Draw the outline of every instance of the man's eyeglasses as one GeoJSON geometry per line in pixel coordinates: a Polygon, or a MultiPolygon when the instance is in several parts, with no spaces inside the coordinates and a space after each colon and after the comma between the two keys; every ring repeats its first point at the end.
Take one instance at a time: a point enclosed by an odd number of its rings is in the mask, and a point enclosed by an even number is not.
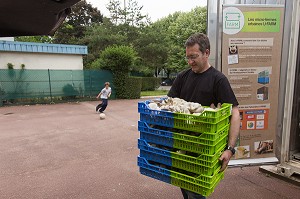
{"type": "Polygon", "coordinates": [[[190,60],[194,61],[194,60],[200,56],[199,54],[194,54],[196,55],[193,55],[185,57],[185,61],[188,62],[190,60]]]}

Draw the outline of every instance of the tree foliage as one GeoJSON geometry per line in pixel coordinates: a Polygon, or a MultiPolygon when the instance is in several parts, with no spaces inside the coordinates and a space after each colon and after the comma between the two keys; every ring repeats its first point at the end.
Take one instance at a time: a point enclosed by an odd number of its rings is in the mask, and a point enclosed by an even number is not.
{"type": "Polygon", "coordinates": [[[135,41],[134,44],[137,50],[140,57],[140,64],[139,71],[146,71],[145,67],[153,71],[152,74],[156,74],[154,75],[157,76],[159,71],[163,68],[167,61],[168,55],[168,46],[165,39],[166,39],[166,35],[164,31],[153,24],[153,25],[150,26],[144,29],[140,35],[135,41]]]}
{"type": "Polygon", "coordinates": [[[26,42],[32,42],[47,43],[51,43],[52,41],[52,37],[48,36],[18,36],[20,37],[15,37],[15,41],[26,42]]]}
{"type": "MultiPolygon", "coordinates": [[[[86,29],[85,36],[78,42],[88,46],[89,53],[84,59],[84,63],[87,68],[94,68],[98,64],[94,62],[99,58],[100,52],[108,46],[113,45],[133,45],[139,39],[144,28],[147,25],[148,21],[147,15],[141,15],[143,7],[138,5],[137,1],[129,0],[128,2],[124,1],[124,6],[121,5],[121,1],[115,0],[111,0],[107,7],[109,9],[111,18],[104,18],[102,24],[96,24],[86,29]]],[[[139,66],[135,66],[135,68],[139,68],[139,66]]]]}
{"type": "Polygon", "coordinates": [[[98,65],[94,65],[93,67],[92,63],[99,58],[101,51],[102,51],[106,48],[113,45],[125,45],[127,42],[127,37],[123,34],[119,32],[118,27],[114,25],[106,18],[104,18],[104,22],[101,24],[92,26],[87,28],[85,35],[79,42],[84,45],[87,45],[89,53],[88,54],[85,58],[84,60],[84,64],[86,68],[96,68],[94,67],[98,65]]]}
{"type": "Polygon", "coordinates": [[[147,14],[142,14],[142,12],[143,6],[140,6],[136,0],[123,0],[123,6],[120,0],[110,0],[110,1],[107,6],[108,11],[109,10],[110,14],[110,18],[112,22],[116,25],[125,24],[131,26],[139,27],[143,27],[147,26],[150,22],[150,20],[147,14]]]}
{"type": "Polygon", "coordinates": [[[185,51],[184,44],[188,37],[193,34],[199,32],[206,33],[206,7],[197,7],[189,12],[179,14],[174,22],[169,25],[168,30],[168,38],[170,43],[168,63],[166,69],[167,73],[176,72],[180,71],[187,67],[187,65],[184,59],[185,55],[185,51]]]}

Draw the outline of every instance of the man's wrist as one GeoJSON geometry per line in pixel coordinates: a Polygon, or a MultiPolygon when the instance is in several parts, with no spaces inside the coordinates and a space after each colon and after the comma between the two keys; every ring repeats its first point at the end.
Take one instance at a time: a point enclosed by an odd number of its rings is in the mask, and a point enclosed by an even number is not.
{"type": "Polygon", "coordinates": [[[234,147],[233,147],[229,145],[230,146],[227,146],[225,150],[229,150],[232,154],[233,156],[235,154],[235,150],[234,147]]]}

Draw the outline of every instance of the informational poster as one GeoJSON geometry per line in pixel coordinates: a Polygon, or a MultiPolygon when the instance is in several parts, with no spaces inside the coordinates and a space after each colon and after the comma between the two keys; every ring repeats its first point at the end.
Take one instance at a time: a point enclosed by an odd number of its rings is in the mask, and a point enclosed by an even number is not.
{"type": "Polygon", "coordinates": [[[271,157],[275,157],[274,145],[276,129],[278,102],[281,53],[282,35],[283,21],[284,11],[283,7],[279,7],[243,5],[244,6],[224,6],[223,11],[223,29],[222,52],[222,72],[227,76],[239,103],[240,117],[241,121],[240,126],[240,135],[236,149],[235,159],[246,159],[271,157]]]}

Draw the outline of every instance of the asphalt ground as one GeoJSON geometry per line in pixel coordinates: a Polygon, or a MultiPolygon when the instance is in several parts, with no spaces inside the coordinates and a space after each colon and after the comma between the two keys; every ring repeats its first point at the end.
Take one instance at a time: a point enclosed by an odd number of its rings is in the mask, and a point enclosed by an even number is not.
{"type": "MultiPolygon", "coordinates": [[[[138,100],[110,100],[106,112],[106,120],[99,120],[99,114],[95,114],[96,101],[87,102],[44,105],[0,107],[0,198],[7,199],[93,199],[182,199],[181,193],[179,188],[151,178],[141,175],[137,165],[137,157],[139,153],[137,142],[139,135],[137,128],[137,122],[139,118],[137,107],[138,100]]],[[[231,168],[226,170],[225,177],[219,184],[212,195],[207,198],[216,199],[300,199],[300,188],[259,171],[259,167],[255,167],[231,168]]]]}

